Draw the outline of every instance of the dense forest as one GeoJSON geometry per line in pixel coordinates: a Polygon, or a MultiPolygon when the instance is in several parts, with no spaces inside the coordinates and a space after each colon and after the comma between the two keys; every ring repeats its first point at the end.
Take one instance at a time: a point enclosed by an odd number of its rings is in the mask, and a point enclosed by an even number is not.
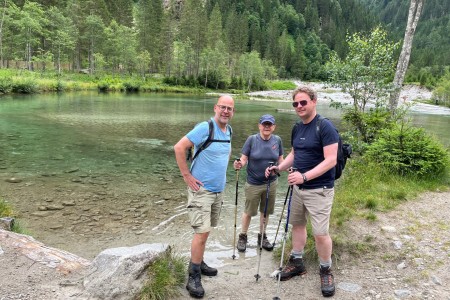
{"type": "MultiPolygon", "coordinates": [[[[324,67],[332,51],[343,57],[347,52],[346,35],[356,32],[368,32],[381,22],[391,31],[393,41],[403,38],[409,4],[409,0],[394,1],[384,0],[167,0],[41,0],[37,1],[3,0],[0,33],[0,60],[3,66],[12,67],[12,62],[25,61],[25,68],[32,69],[39,63],[40,68],[53,68],[59,71],[66,66],[75,71],[83,70],[92,74],[100,73],[161,74],[169,82],[185,84],[200,84],[214,88],[243,86],[257,86],[265,78],[299,78],[305,80],[327,80],[327,74],[324,67]]],[[[444,67],[450,65],[448,53],[450,46],[449,0],[430,0],[425,2],[425,9],[419,24],[411,61],[413,68],[438,76],[442,76],[444,67]]]]}
{"type": "MultiPolygon", "coordinates": [[[[413,50],[411,53],[411,62],[408,74],[408,80],[420,82],[426,81],[431,76],[437,78],[441,77],[445,71],[445,67],[450,66],[450,1],[446,0],[425,0],[422,14],[418,24],[413,43],[413,50]]],[[[385,25],[391,33],[391,37],[396,40],[403,39],[408,15],[408,11],[410,0],[360,0],[372,13],[379,16],[381,23],[385,25]]]]}

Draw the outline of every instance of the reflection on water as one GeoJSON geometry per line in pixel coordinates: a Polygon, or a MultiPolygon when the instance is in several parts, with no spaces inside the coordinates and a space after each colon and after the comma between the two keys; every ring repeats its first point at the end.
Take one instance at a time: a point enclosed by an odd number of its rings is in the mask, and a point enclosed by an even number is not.
{"type": "MultiPolygon", "coordinates": [[[[0,196],[12,202],[21,218],[26,220],[26,226],[37,238],[54,246],[90,257],[106,247],[132,245],[144,242],[163,242],[169,240],[188,252],[192,232],[187,222],[185,206],[185,186],[175,162],[172,146],[198,122],[205,120],[212,116],[216,96],[193,97],[181,95],[71,93],[58,95],[11,96],[0,99],[0,196]],[[8,183],[4,180],[13,177],[18,178],[22,181],[16,184],[8,183]]],[[[277,109],[291,109],[290,102],[246,101],[236,102],[236,113],[231,123],[233,127],[233,157],[239,156],[241,147],[248,136],[256,132],[259,117],[268,112],[275,116],[277,124],[276,134],[281,135],[287,153],[289,148],[291,128],[298,119],[294,112],[282,112],[277,109]]],[[[228,184],[225,193],[225,200],[220,227],[211,234],[210,250],[217,257],[231,257],[233,249],[235,173],[230,166],[228,173],[228,184]]],[[[415,123],[435,133],[446,145],[450,145],[448,116],[414,115],[415,123]]],[[[268,225],[268,239],[274,239],[287,187],[283,176],[279,185],[277,210],[268,225]]],[[[257,220],[253,220],[249,232],[249,249],[245,254],[246,258],[256,255],[256,236],[259,229],[257,220]]],[[[318,108],[320,113],[338,122],[339,112],[324,105],[318,108]]],[[[238,219],[239,224],[244,200],[243,188],[246,176],[240,176],[238,219]]],[[[283,227],[277,237],[281,240],[283,227]]]]}

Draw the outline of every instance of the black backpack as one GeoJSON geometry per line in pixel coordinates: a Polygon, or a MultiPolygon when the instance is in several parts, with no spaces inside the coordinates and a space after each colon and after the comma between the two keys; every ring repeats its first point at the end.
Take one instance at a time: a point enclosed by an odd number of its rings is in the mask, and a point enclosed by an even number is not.
{"type": "Polygon", "coordinates": [[[194,147],[191,147],[188,151],[186,156],[186,160],[192,163],[198,156],[202,151],[209,147],[212,142],[230,143],[231,141],[232,130],[230,125],[227,124],[227,129],[229,130],[230,134],[230,140],[218,140],[214,139],[214,125],[211,119],[207,120],[209,127],[209,132],[208,137],[205,141],[205,142],[200,145],[194,155],[193,156],[194,147]]]}
{"type": "MultiPolygon", "coordinates": [[[[343,142],[338,130],[336,128],[334,129],[338,132],[339,138],[338,144],[337,161],[335,168],[335,180],[340,178],[345,167],[347,159],[352,157],[351,156],[352,152],[352,148],[350,144],[344,143],[343,142]]],[[[327,118],[320,116],[319,117],[316,124],[316,133],[318,136],[321,141],[320,128],[322,120],[327,118]]]]}

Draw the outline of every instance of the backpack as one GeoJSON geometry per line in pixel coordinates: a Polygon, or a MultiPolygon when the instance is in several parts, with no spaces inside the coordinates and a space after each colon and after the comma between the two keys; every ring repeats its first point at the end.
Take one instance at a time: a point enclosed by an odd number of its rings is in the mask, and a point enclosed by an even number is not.
{"type": "MultiPolygon", "coordinates": [[[[338,130],[335,127],[335,129],[338,133],[339,137],[338,146],[337,156],[337,160],[335,168],[335,180],[340,178],[345,167],[347,159],[352,157],[351,156],[352,152],[352,148],[351,145],[346,143],[344,144],[338,130]]],[[[327,118],[320,116],[319,117],[316,124],[316,133],[318,136],[321,141],[320,128],[322,120],[327,118]]]]}
{"type": "Polygon", "coordinates": [[[230,134],[230,140],[218,140],[214,139],[214,126],[213,122],[210,118],[207,122],[208,122],[209,128],[209,133],[207,138],[198,148],[198,149],[193,156],[194,148],[195,147],[192,147],[187,151],[186,160],[192,163],[198,156],[202,151],[209,147],[212,142],[230,143],[231,141],[232,130],[230,125],[227,124],[227,129],[229,130],[230,134]]]}

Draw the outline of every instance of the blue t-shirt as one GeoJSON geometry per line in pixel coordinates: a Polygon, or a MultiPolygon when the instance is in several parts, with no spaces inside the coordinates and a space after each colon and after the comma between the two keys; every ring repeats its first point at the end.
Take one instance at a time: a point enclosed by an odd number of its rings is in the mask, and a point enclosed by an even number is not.
{"type": "MultiPolygon", "coordinates": [[[[231,151],[231,143],[219,142],[212,142],[209,146],[200,153],[194,161],[191,167],[191,171],[192,175],[203,183],[205,189],[211,192],[218,193],[223,191],[226,183],[226,172],[231,151]]],[[[186,136],[194,145],[194,153],[197,151],[199,146],[208,138],[209,132],[209,125],[207,120],[196,125],[186,136]]],[[[225,133],[220,129],[213,118],[212,119],[214,126],[214,140],[231,140],[231,128],[227,128],[225,133]]]]}
{"type": "MultiPolygon", "coordinates": [[[[269,140],[263,140],[259,133],[258,134],[252,135],[248,137],[242,149],[242,153],[248,157],[247,172],[247,182],[254,185],[261,185],[267,183],[267,179],[265,176],[265,169],[269,166],[269,162],[277,163],[279,156],[283,155],[283,148],[280,136],[272,134],[269,140]]],[[[272,183],[278,176],[274,175],[269,178],[272,183]]]]}
{"type": "MultiPolygon", "coordinates": [[[[327,119],[322,119],[320,131],[316,132],[319,115],[317,115],[310,123],[306,124],[299,122],[295,125],[292,131],[291,144],[294,150],[294,162],[293,166],[298,169],[302,174],[312,169],[324,160],[323,147],[339,142],[339,136],[333,124],[327,119]]],[[[300,186],[303,188],[307,189],[324,188],[322,187],[330,188],[334,187],[335,172],[335,168],[333,167],[322,175],[306,182],[300,186]]]]}

